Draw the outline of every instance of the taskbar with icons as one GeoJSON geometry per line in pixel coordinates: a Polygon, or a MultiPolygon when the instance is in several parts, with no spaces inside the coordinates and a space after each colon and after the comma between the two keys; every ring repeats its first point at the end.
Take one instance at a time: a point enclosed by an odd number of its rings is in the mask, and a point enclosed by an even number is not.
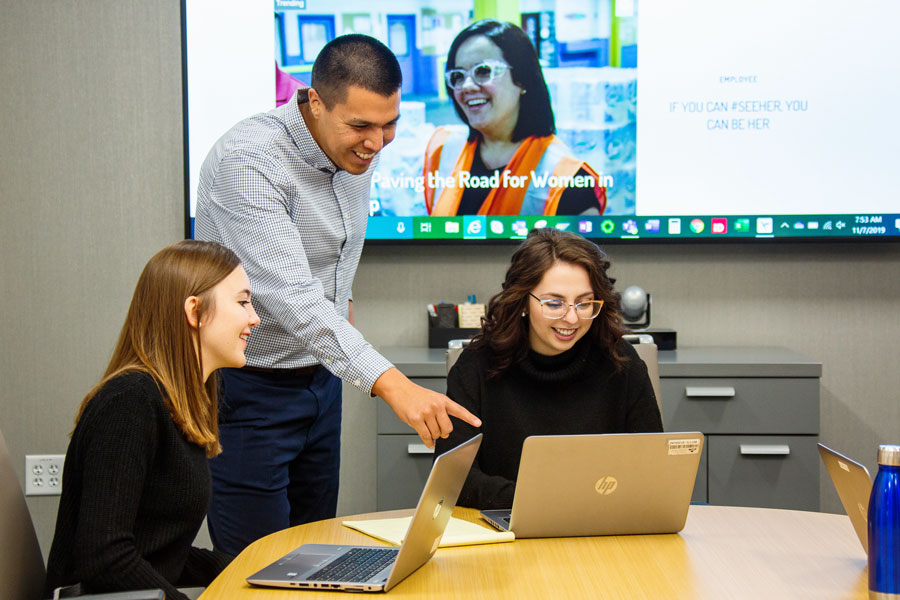
{"type": "Polygon", "coordinates": [[[574,232],[588,238],[611,239],[656,239],[661,240],[735,238],[779,239],[800,238],[855,238],[900,237],[900,214],[867,214],[744,216],[639,216],[633,215],[595,216],[497,216],[413,217],[371,216],[368,221],[366,238],[370,240],[508,240],[524,239],[531,229],[549,227],[574,232]]]}

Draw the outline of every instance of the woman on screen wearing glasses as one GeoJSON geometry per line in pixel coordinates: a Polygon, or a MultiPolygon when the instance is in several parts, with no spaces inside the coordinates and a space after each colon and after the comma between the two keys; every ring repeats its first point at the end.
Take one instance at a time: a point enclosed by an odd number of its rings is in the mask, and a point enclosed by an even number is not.
{"type": "Polygon", "coordinates": [[[534,47],[524,31],[512,24],[491,20],[481,20],[467,27],[456,36],[449,50],[445,75],[446,90],[459,117],[469,127],[438,127],[427,146],[424,166],[426,207],[432,216],[469,214],[490,215],[600,215],[606,207],[606,192],[596,172],[587,164],[572,156],[570,151],[555,135],[555,123],[548,90],[534,47]]]}
{"type": "Polygon", "coordinates": [[[207,586],[233,557],[221,553],[191,547],[210,504],[210,478],[207,459],[221,452],[218,439],[216,369],[244,366],[246,339],[259,320],[250,302],[250,283],[235,253],[216,243],[185,240],[163,249],[150,259],[139,278],[124,325],[103,378],[81,403],[65,460],[62,491],[55,532],[47,567],[47,594],[58,587],[74,585],[87,593],[143,589],[163,589],[167,598],[187,600],[177,587],[207,586]]]}
{"type": "MultiPolygon", "coordinates": [[[[483,444],[459,497],[459,505],[481,508],[511,508],[524,438],[534,435],[662,432],[661,418],[647,369],[629,343],[623,340],[619,296],[607,274],[611,264],[596,245],[575,234],[548,228],[532,230],[512,257],[501,291],[490,300],[481,331],[461,354],[448,375],[447,395],[482,419],[483,444]]],[[[442,453],[479,431],[456,419],[450,437],[436,440],[435,455],[442,453]]]]}

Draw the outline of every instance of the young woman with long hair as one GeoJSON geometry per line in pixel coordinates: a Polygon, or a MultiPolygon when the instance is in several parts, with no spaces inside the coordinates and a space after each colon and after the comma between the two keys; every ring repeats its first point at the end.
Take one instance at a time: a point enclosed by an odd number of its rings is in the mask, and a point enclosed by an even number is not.
{"type": "Polygon", "coordinates": [[[216,368],[244,366],[246,339],[259,320],[251,304],[250,283],[236,255],[220,244],[187,240],[166,247],[150,259],[139,279],[121,333],[105,374],[80,404],[65,461],[62,490],[55,534],[48,561],[47,590],[79,583],[84,593],[153,588],[164,589],[167,598],[187,598],[177,588],[205,586],[231,561],[228,555],[191,547],[208,508],[210,487],[207,458],[218,454],[216,368]]]}
{"type": "MultiPolygon", "coordinates": [[[[623,338],[620,299],[608,274],[610,263],[598,246],[573,233],[548,228],[533,230],[512,257],[501,291],[490,300],[481,332],[461,354],[448,376],[448,396],[482,419],[483,443],[457,503],[478,508],[510,508],[512,504],[523,440],[530,435],[587,434],[662,431],[661,417],[646,366],[623,338]]],[[[473,436],[478,430],[456,420],[450,437],[436,441],[436,455],[473,436]]]]}

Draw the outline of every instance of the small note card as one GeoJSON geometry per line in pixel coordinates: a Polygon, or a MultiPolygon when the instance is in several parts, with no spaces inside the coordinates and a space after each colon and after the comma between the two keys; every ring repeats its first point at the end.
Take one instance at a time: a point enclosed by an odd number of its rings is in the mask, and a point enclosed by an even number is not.
{"type": "Polygon", "coordinates": [[[485,315],[485,304],[464,303],[457,305],[459,321],[459,327],[464,328],[481,328],[481,317],[485,315]]]}

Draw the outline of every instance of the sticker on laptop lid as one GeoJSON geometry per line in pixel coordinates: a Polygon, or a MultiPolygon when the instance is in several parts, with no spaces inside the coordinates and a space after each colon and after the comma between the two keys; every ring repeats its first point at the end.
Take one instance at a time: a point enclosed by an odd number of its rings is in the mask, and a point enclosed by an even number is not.
{"type": "Polygon", "coordinates": [[[699,452],[700,448],[700,440],[695,438],[693,439],[676,439],[668,440],[668,455],[674,455],[695,454],[699,452]]]}

